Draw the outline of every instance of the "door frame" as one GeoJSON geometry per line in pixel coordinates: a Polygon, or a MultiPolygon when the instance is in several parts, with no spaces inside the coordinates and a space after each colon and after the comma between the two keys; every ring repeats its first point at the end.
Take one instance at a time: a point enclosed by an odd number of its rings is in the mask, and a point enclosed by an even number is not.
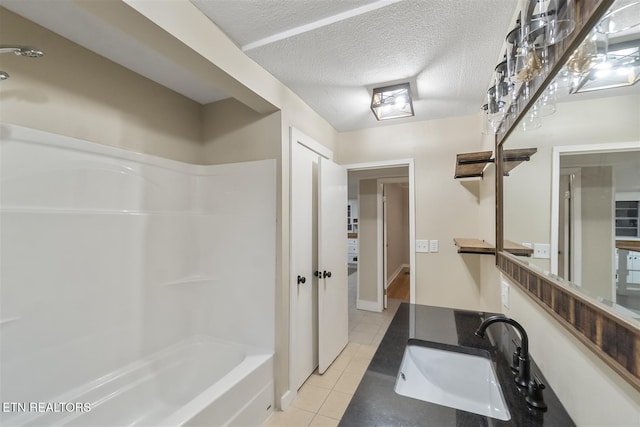
{"type": "MultiPolygon", "coordinates": [[[[342,165],[348,171],[382,169],[400,167],[408,167],[409,197],[409,258],[411,275],[410,276],[410,303],[415,305],[415,290],[416,278],[415,269],[416,263],[415,240],[415,169],[413,158],[407,158],[403,159],[348,164],[342,165]]],[[[378,311],[383,311],[383,287],[385,281],[381,274],[378,274],[378,287],[377,303],[378,311]]],[[[384,259],[382,244],[381,240],[378,240],[380,243],[378,250],[378,272],[380,273],[384,259]]],[[[380,221],[378,227],[379,238],[381,238],[382,228],[380,221]]],[[[378,211],[382,210],[382,202],[380,197],[378,211]]]]}
{"type": "MultiPolygon", "coordinates": [[[[594,144],[555,146],[552,151],[552,166],[551,171],[552,175],[551,188],[551,245],[550,249],[551,257],[550,269],[552,274],[557,274],[558,270],[558,259],[557,255],[558,249],[558,234],[559,226],[558,222],[559,210],[559,190],[560,168],[560,158],[561,154],[585,154],[601,152],[634,151],[640,149],[640,142],[636,141],[632,142],[621,142],[594,144]]],[[[614,220],[612,239],[615,248],[615,222],[614,220]]],[[[615,253],[612,253],[612,265],[615,264],[615,253]]],[[[615,274],[613,277],[613,286],[615,286],[615,274]]]]}

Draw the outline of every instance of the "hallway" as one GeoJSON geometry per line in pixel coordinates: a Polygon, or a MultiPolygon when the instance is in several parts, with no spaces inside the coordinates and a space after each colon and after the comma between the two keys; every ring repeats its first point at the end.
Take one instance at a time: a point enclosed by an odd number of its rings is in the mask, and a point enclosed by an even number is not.
{"type": "Polygon", "coordinates": [[[398,274],[394,280],[387,289],[387,294],[389,299],[397,299],[404,302],[410,302],[410,271],[408,267],[404,267],[402,271],[398,274]]]}

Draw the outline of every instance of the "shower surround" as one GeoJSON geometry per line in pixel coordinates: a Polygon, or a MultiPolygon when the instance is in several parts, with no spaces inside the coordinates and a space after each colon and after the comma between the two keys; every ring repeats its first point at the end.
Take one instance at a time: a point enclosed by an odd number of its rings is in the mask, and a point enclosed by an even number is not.
{"type": "Polygon", "coordinates": [[[207,166],[187,164],[7,124],[0,124],[0,269],[0,316],[2,425],[222,425],[227,423],[260,424],[272,412],[275,327],[276,180],[274,160],[207,166]],[[78,403],[72,411],[51,412],[32,403],[78,403]]]}

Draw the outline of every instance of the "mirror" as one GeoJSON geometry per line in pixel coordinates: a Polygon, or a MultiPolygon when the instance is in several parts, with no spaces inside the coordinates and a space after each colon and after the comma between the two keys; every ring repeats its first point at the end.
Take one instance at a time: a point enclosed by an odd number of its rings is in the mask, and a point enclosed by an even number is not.
{"type": "Polygon", "coordinates": [[[640,325],[640,242],[639,219],[640,189],[640,10],[640,1],[617,0],[578,48],[542,95],[504,142],[504,149],[537,148],[535,155],[512,170],[502,179],[504,240],[531,247],[533,251],[532,257],[518,257],[533,269],[587,296],[597,304],[624,317],[636,325],[640,325]]]}
{"type": "Polygon", "coordinates": [[[509,148],[536,147],[538,151],[529,161],[512,170],[504,180],[504,238],[526,246],[532,246],[533,256],[525,260],[534,266],[574,284],[575,288],[633,318],[640,318],[640,281],[635,266],[627,266],[626,258],[640,255],[640,246],[632,251],[634,243],[640,244],[638,232],[638,202],[640,198],[640,93],[626,95],[558,103],[556,114],[548,118],[540,129],[529,132],[515,131],[507,143],[509,148]]]}

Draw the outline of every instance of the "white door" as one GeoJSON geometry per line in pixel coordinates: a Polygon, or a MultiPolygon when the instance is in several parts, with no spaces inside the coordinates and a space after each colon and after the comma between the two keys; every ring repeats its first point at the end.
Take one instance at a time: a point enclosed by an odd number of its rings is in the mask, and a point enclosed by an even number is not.
{"type": "Polygon", "coordinates": [[[319,196],[318,205],[318,305],[319,373],[324,373],[346,345],[348,341],[348,286],[347,245],[347,171],[342,167],[324,158],[320,158],[318,165],[318,192],[319,196]]]}
{"type": "Polygon", "coordinates": [[[317,266],[317,168],[318,154],[303,146],[297,141],[292,141],[291,154],[291,265],[290,301],[291,315],[291,342],[290,361],[291,389],[297,391],[318,365],[318,316],[317,279],[313,274],[317,266]]]}

